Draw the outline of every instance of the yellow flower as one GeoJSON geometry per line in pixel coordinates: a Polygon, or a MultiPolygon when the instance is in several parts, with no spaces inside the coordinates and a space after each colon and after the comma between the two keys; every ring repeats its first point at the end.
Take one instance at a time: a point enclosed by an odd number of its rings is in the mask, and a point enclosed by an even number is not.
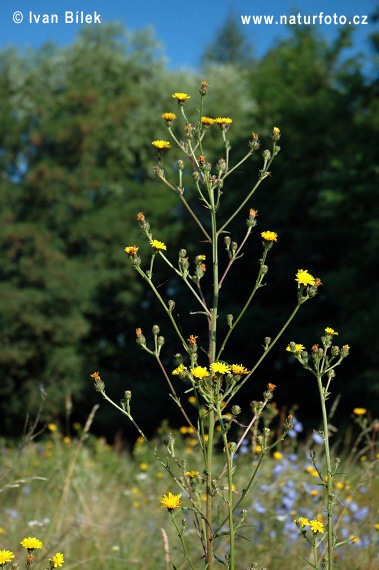
{"type": "Polygon", "coordinates": [[[344,484],[342,482],[338,482],[336,483],[336,487],[338,490],[342,490],[344,488],[344,484]]]}
{"type": "Polygon", "coordinates": [[[136,440],[136,444],[140,444],[139,445],[144,443],[145,441],[145,439],[141,436],[139,436],[136,440]]]}
{"type": "Polygon", "coordinates": [[[379,523],[375,523],[374,527],[376,531],[377,529],[379,532],[379,523]]]}
{"type": "Polygon", "coordinates": [[[53,562],[53,567],[59,567],[63,566],[64,561],[64,557],[63,554],[58,552],[49,560],[52,562],[53,562]]]}
{"type": "Polygon", "coordinates": [[[63,441],[65,444],[69,444],[71,442],[71,438],[67,436],[66,435],[63,439],[63,441]]]}
{"type": "Polygon", "coordinates": [[[0,527],[0,536],[2,534],[6,534],[6,532],[4,528],[2,527],[0,527]]]}
{"type": "Polygon", "coordinates": [[[232,123],[232,119],[224,117],[218,117],[214,119],[214,122],[217,123],[218,126],[227,126],[231,124],[232,123]]]}
{"type": "Polygon", "coordinates": [[[142,470],[146,470],[148,468],[148,464],[146,463],[141,463],[140,465],[140,469],[142,470]]]}
{"type": "Polygon", "coordinates": [[[14,559],[14,555],[11,551],[7,550],[0,550],[0,565],[4,565],[5,563],[10,562],[13,557],[14,559]]]}
{"type": "Polygon", "coordinates": [[[325,332],[329,335],[338,335],[339,333],[334,330],[334,329],[330,327],[326,327],[325,330],[325,332]]]}
{"type": "Polygon", "coordinates": [[[76,430],[80,430],[81,429],[81,425],[80,422],[74,422],[73,424],[73,428],[76,430]]]}
{"type": "Polygon", "coordinates": [[[185,93],[177,92],[172,95],[173,98],[177,99],[177,100],[179,104],[182,103],[182,104],[191,97],[185,93]]]}
{"type": "Polygon", "coordinates": [[[315,285],[315,279],[307,270],[299,269],[296,275],[296,279],[295,280],[300,284],[305,285],[303,286],[310,285],[315,285]]]}
{"type": "Polygon", "coordinates": [[[319,520],[315,519],[310,521],[310,525],[312,530],[315,534],[318,533],[324,533],[324,524],[319,520]]]}
{"type": "Polygon", "coordinates": [[[138,501],[134,501],[133,503],[133,507],[137,508],[141,506],[139,505],[142,504],[138,501]]]}
{"type": "Polygon", "coordinates": [[[278,236],[276,232],[270,231],[265,231],[261,233],[261,236],[264,240],[269,241],[273,241],[277,242],[277,238],[278,236]]]}
{"type": "Polygon", "coordinates": [[[42,548],[42,542],[35,538],[27,537],[29,538],[24,538],[20,543],[24,548],[32,550],[42,548]]]}
{"type": "Polygon", "coordinates": [[[191,369],[191,374],[195,377],[201,379],[210,375],[206,367],[197,366],[197,367],[191,369]]]}
{"type": "Polygon", "coordinates": [[[283,458],[283,454],[281,452],[277,451],[273,453],[273,458],[277,460],[281,460],[283,458]]]}
{"type": "Polygon", "coordinates": [[[232,364],[231,366],[231,370],[233,374],[237,375],[248,374],[249,370],[242,365],[236,364],[232,364]]]}
{"type": "Polygon", "coordinates": [[[124,251],[129,255],[135,255],[137,252],[139,248],[139,247],[135,246],[128,246],[124,248],[124,251]]]}
{"type": "Polygon", "coordinates": [[[296,342],[296,346],[294,351],[292,351],[292,350],[289,344],[286,348],[286,351],[293,352],[298,352],[305,350],[305,347],[301,344],[297,344],[296,342]]]}
{"type": "Polygon", "coordinates": [[[260,453],[262,449],[260,445],[258,443],[255,447],[255,451],[256,453],[260,453]]]}
{"type": "Polygon", "coordinates": [[[361,408],[357,407],[355,409],[354,407],[353,413],[357,415],[362,415],[366,414],[367,410],[365,408],[361,408]]]}
{"type": "Polygon", "coordinates": [[[213,373],[225,374],[230,372],[231,371],[230,367],[226,364],[219,362],[215,362],[210,365],[210,367],[213,373]]]}
{"type": "Polygon", "coordinates": [[[177,118],[175,114],[170,112],[166,113],[164,113],[162,114],[162,118],[166,121],[172,121],[176,119],[177,118]]]}
{"type": "Polygon", "coordinates": [[[207,117],[201,117],[201,122],[203,125],[210,126],[214,124],[214,119],[207,117]]]}
{"type": "Polygon", "coordinates": [[[206,255],[201,254],[203,255],[198,255],[197,258],[197,260],[201,261],[205,261],[206,259],[206,255]]]}
{"type": "Polygon", "coordinates": [[[312,490],[311,492],[310,490],[310,495],[314,497],[318,496],[319,492],[318,490],[312,490]]]}
{"type": "Polygon", "coordinates": [[[180,496],[181,498],[182,494],[177,495],[173,495],[170,491],[168,495],[164,495],[162,499],[159,500],[162,504],[162,508],[167,508],[169,512],[176,508],[179,508],[182,504],[180,501],[180,496]]]}
{"type": "Polygon", "coordinates": [[[188,471],[186,472],[186,476],[187,476],[192,478],[197,476],[198,474],[199,476],[199,471],[188,471]]]}
{"type": "Polygon", "coordinates": [[[280,133],[280,129],[278,127],[274,127],[273,130],[273,135],[279,135],[280,133]]]}
{"type": "Polygon", "coordinates": [[[179,429],[180,433],[183,434],[187,434],[188,432],[188,427],[186,426],[181,426],[179,429]]]}
{"type": "Polygon", "coordinates": [[[196,404],[197,401],[195,396],[191,396],[188,398],[188,402],[192,404],[196,404]]]}
{"type": "Polygon", "coordinates": [[[302,527],[311,525],[308,519],[304,517],[299,517],[299,518],[294,520],[295,523],[299,523],[301,526],[302,527]]]}
{"type": "Polygon", "coordinates": [[[171,144],[169,141],[159,140],[154,140],[153,142],[152,140],[152,145],[156,147],[156,148],[160,150],[165,149],[171,148],[171,144]]]}
{"type": "Polygon", "coordinates": [[[180,364],[177,368],[172,371],[172,375],[179,375],[184,372],[184,371],[188,369],[182,364],[180,364]]]}
{"type": "Polygon", "coordinates": [[[157,472],[156,475],[157,478],[163,478],[164,476],[165,475],[161,472],[157,472]]]}
{"type": "Polygon", "coordinates": [[[167,249],[166,245],[162,242],[159,241],[155,239],[150,241],[150,244],[154,249],[159,250],[167,250],[167,249]]]}
{"type": "Polygon", "coordinates": [[[52,432],[57,430],[57,426],[53,423],[49,423],[47,427],[48,427],[48,429],[52,432]]]}
{"type": "Polygon", "coordinates": [[[350,542],[355,543],[359,542],[359,538],[354,535],[350,535],[350,542]]]}

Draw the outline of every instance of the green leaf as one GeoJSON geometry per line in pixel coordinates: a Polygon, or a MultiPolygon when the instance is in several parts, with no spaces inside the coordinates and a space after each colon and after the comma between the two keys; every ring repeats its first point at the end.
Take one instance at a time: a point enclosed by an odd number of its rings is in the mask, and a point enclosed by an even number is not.
{"type": "Polygon", "coordinates": [[[313,568],[317,570],[319,570],[319,568],[315,566],[307,560],[300,555],[299,555],[302,560],[306,563],[313,568]]]}

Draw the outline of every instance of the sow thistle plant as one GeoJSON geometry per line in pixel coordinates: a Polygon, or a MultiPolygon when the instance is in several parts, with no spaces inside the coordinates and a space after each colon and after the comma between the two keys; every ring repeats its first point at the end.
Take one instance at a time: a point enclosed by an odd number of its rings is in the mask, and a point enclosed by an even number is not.
{"type": "MultiPolygon", "coordinates": [[[[250,294],[238,315],[227,315],[227,332],[222,339],[218,330],[220,290],[231,267],[242,255],[242,251],[257,223],[257,211],[247,203],[264,180],[271,175],[270,169],[279,152],[280,128],[274,127],[271,134],[272,146],[261,153],[263,161],[257,175],[257,181],[228,219],[221,226],[218,217],[223,189],[232,173],[260,149],[259,136],[253,132],[249,141],[247,154],[233,167],[230,160],[231,146],[226,134],[233,125],[232,117],[206,117],[203,108],[209,85],[204,81],[200,87],[199,113],[195,119],[187,117],[186,106],[191,95],[178,92],[173,95],[184,123],[182,138],[174,133],[173,126],[178,119],[174,112],[166,112],[161,115],[171,140],[156,139],[152,143],[159,155],[154,171],[158,179],[177,195],[204,236],[204,245],[195,257],[192,268],[186,249],[179,249],[176,264],[169,248],[153,230],[142,212],[136,215],[140,228],[151,248],[150,259],[142,259],[136,244],[126,246],[125,251],[132,266],[153,291],[176,332],[183,349],[182,353],[175,355],[176,365],[169,374],[161,359],[161,352],[165,342],[158,325],[153,326],[151,343],[144,335],[141,328],[136,329],[137,344],[156,360],[168,385],[171,397],[182,413],[192,434],[197,440],[203,464],[203,472],[187,470],[187,460],[177,455],[174,438],[170,433],[164,441],[167,452],[164,456],[149,441],[133,417],[131,406],[131,391],[127,390],[119,405],[106,395],[105,385],[98,371],[92,374],[96,390],[131,421],[157,460],[173,479],[173,486],[160,500],[162,508],[166,509],[176,529],[189,568],[212,570],[216,562],[230,569],[241,568],[235,548],[235,537],[243,537],[244,529],[252,525],[246,524],[247,511],[243,507],[244,500],[252,488],[262,463],[293,427],[293,416],[286,417],[282,434],[275,441],[265,419],[260,429],[261,422],[269,411],[275,385],[269,382],[261,400],[252,403],[253,415],[246,425],[236,420],[242,411],[240,406],[232,402],[240,389],[248,382],[286,330],[302,305],[317,294],[321,281],[305,269],[299,269],[294,277],[296,302],[291,314],[274,338],[265,337],[261,355],[255,363],[241,363],[238,354],[235,360],[226,351],[228,341],[240,320],[248,311],[255,294],[264,284],[268,270],[267,259],[272,248],[278,241],[278,234],[270,229],[261,232],[262,250],[255,282],[250,294]],[[175,317],[175,300],[166,298],[154,281],[154,264],[162,261],[184,283],[196,300],[199,310],[193,313],[203,320],[208,333],[209,345],[198,347],[196,329],[184,334],[175,317]],[[257,460],[253,465],[251,476],[240,493],[234,489],[235,455],[245,438],[249,435],[253,438],[257,460]],[[202,223],[187,200],[183,181],[185,160],[191,172],[193,183],[202,204],[209,213],[209,224],[202,223]],[[204,143],[210,129],[218,129],[223,147],[223,156],[213,165],[207,161],[204,143]],[[227,228],[246,206],[246,235],[239,245],[231,239],[227,228]],[[177,180],[174,184],[166,176],[163,159],[164,154],[172,151],[172,145],[184,156],[177,161],[177,180]],[[179,383],[187,384],[191,404],[197,411],[196,421],[192,420],[177,394],[175,386],[179,383]],[[186,545],[186,532],[189,517],[197,533],[202,554],[189,552],[186,545]],[[221,436],[224,458],[224,468],[216,470],[215,459],[217,438],[221,436]],[[212,291],[203,291],[202,279],[210,267],[212,274],[212,291]],[[226,252],[225,268],[221,272],[220,246],[223,242],[226,252]],[[236,442],[231,439],[231,427],[243,429],[236,442]],[[205,506],[200,498],[206,490],[205,506]],[[180,513],[187,514],[179,522],[180,513]]],[[[332,347],[333,332],[327,329],[322,348],[312,348],[313,369],[308,363],[308,354],[302,344],[290,343],[287,348],[304,367],[315,375],[318,383],[324,426],[323,435],[328,470],[323,474],[312,455],[327,496],[327,526],[320,520],[297,519],[296,523],[301,533],[311,546],[314,554],[314,568],[321,560],[324,568],[333,569],[333,550],[342,543],[337,543],[332,526],[332,512],[335,501],[333,483],[338,465],[332,468],[328,440],[328,424],[325,405],[335,368],[348,353],[348,348],[332,347]],[[317,553],[326,536],[328,547],[327,555],[317,553]]],[[[257,562],[251,561],[251,568],[258,568],[257,562]]],[[[276,458],[282,455],[276,450],[276,458]]]]}
{"type": "MultiPolygon", "coordinates": [[[[20,543],[27,551],[26,561],[24,566],[22,566],[28,570],[36,569],[36,558],[34,554],[35,551],[42,548],[42,543],[39,539],[32,537],[28,537],[23,539],[20,543]]],[[[15,556],[12,551],[6,550],[0,550],[0,568],[7,568],[15,570],[21,568],[15,560],[14,562],[15,556]]],[[[46,570],[52,570],[53,568],[62,567],[64,563],[64,557],[62,553],[58,552],[49,559],[49,565],[43,569],[46,570]]]]}

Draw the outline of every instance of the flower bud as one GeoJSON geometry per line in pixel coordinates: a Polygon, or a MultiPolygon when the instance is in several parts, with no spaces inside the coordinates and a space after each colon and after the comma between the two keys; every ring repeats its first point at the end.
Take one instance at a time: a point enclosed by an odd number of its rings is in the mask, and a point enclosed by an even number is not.
{"type": "Polygon", "coordinates": [[[158,335],[160,331],[160,329],[158,325],[154,325],[152,328],[152,331],[154,335],[158,335]]]}
{"type": "Polygon", "coordinates": [[[258,149],[259,149],[260,145],[258,134],[257,134],[253,132],[252,134],[252,138],[248,143],[251,150],[254,151],[258,149]]]}
{"type": "Polygon", "coordinates": [[[169,300],[168,303],[168,309],[171,314],[174,309],[176,304],[174,300],[169,300]]]}
{"type": "Polygon", "coordinates": [[[229,237],[228,235],[224,237],[224,241],[227,251],[229,251],[231,242],[231,240],[230,235],[229,237]]]}
{"type": "Polygon", "coordinates": [[[196,171],[195,170],[192,174],[193,180],[196,182],[198,182],[200,177],[200,174],[196,171]]]}
{"type": "Polygon", "coordinates": [[[281,136],[280,129],[278,127],[274,127],[272,133],[271,137],[274,142],[278,141],[279,140],[281,136]]]}
{"type": "Polygon", "coordinates": [[[285,431],[290,431],[293,427],[294,423],[294,419],[292,415],[290,414],[286,419],[284,422],[284,427],[285,431]]]}
{"type": "Polygon", "coordinates": [[[165,342],[165,338],[163,336],[159,336],[157,339],[157,343],[158,347],[162,347],[165,342]]]}
{"type": "Polygon", "coordinates": [[[139,328],[137,328],[136,331],[136,336],[137,336],[136,340],[137,344],[142,345],[140,346],[145,346],[146,344],[146,339],[142,333],[142,330],[139,328]]]}
{"type": "Polygon", "coordinates": [[[344,345],[341,349],[341,357],[344,358],[347,356],[348,356],[350,349],[349,345],[344,345]]]}
{"type": "Polygon", "coordinates": [[[249,216],[247,221],[246,222],[248,227],[255,227],[257,224],[256,218],[258,213],[259,212],[252,208],[250,208],[249,212],[249,216]]]}
{"type": "Polygon", "coordinates": [[[233,241],[232,243],[231,241],[231,249],[233,254],[235,254],[236,250],[237,252],[238,245],[237,243],[233,241]]]}
{"type": "Polygon", "coordinates": [[[266,149],[265,149],[262,154],[263,157],[265,161],[267,161],[271,158],[271,154],[270,150],[266,149]]]}
{"type": "Polygon", "coordinates": [[[236,416],[240,414],[242,410],[241,410],[240,406],[236,405],[233,405],[231,409],[231,412],[233,416],[236,416]]]}
{"type": "Polygon", "coordinates": [[[204,81],[202,82],[200,87],[199,92],[203,98],[208,92],[208,83],[204,81]]]}
{"type": "Polygon", "coordinates": [[[187,254],[187,251],[186,250],[182,248],[179,252],[179,258],[185,258],[187,254]]]}
{"type": "Polygon", "coordinates": [[[184,529],[187,525],[187,519],[183,518],[181,522],[182,522],[182,528],[184,529]]]}
{"type": "Polygon", "coordinates": [[[228,314],[227,317],[227,323],[230,328],[232,327],[233,323],[233,318],[234,318],[232,314],[228,314]]]}
{"type": "Polygon", "coordinates": [[[234,442],[229,442],[229,451],[231,455],[235,455],[233,454],[236,452],[237,444],[234,442]]]}
{"type": "Polygon", "coordinates": [[[225,159],[221,158],[222,159],[219,159],[216,165],[216,168],[217,172],[222,173],[224,173],[226,169],[226,163],[225,159]]]}
{"type": "Polygon", "coordinates": [[[128,391],[125,391],[124,396],[126,401],[130,401],[132,396],[132,392],[130,390],[126,390],[128,391]]]}
{"type": "Polygon", "coordinates": [[[264,275],[268,273],[268,266],[266,265],[262,265],[261,268],[261,273],[264,275]]]}
{"type": "Polygon", "coordinates": [[[337,346],[332,346],[331,350],[331,354],[333,357],[337,357],[340,353],[340,348],[337,346]]]}
{"type": "Polygon", "coordinates": [[[184,168],[184,164],[183,160],[178,160],[177,162],[177,166],[178,170],[183,170],[184,168]]]}
{"type": "Polygon", "coordinates": [[[154,172],[158,178],[164,178],[164,170],[159,166],[154,166],[153,169],[154,172]]]}
{"type": "Polygon", "coordinates": [[[269,346],[271,342],[271,337],[265,337],[264,340],[264,347],[266,351],[269,346]]]}

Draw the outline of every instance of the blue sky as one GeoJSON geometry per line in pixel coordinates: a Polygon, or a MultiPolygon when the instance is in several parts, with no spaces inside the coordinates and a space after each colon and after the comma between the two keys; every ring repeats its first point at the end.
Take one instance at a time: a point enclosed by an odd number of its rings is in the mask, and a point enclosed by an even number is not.
{"type": "MultiPolygon", "coordinates": [[[[0,8],[0,48],[11,45],[23,48],[27,46],[39,47],[50,39],[63,46],[71,42],[82,25],[64,23],[64,11],[81,12],[92,14],[96,11],[101,16],[101,24],[117,21],[132,29],[151,26],[155,29],[156,36],[163,44],[164,48],[163,52],[166,57],[170,68],[191,67],[198,65],[204,46],[211,41],[229,13],[233,11],[241,28],[252,42],[257,56],[262,55],[278,38],[288,35],[289,31],[287,27],[279,24],[242,25],[241,15],[273,15],[275,22],[280,16],[300,13],[304,15],[317,15],[322,12],[326,15],[346,16],[348,22],[354,16],[368,16],[374,11],[375,0],[296,0],[266,0],[259,2],[255,0],[194,0],[187,2],[180,0],[53,0],[2,0],[0,8]],[[30,10],[37,15],[57,13],[59,20],[57,24],[28,23],[30,10]],[[13,15],[17,10],[23,14],[23,21],[18,24],[13,21],[13,15]]],[[[373,30],[373,24],[354,25],[354,51],[363,51],[367,53],[368,46],[367,37],[373,30]]],[[[314,24],[329,37],[333,37],[341,26],[332,24],[314,24]]]]}

